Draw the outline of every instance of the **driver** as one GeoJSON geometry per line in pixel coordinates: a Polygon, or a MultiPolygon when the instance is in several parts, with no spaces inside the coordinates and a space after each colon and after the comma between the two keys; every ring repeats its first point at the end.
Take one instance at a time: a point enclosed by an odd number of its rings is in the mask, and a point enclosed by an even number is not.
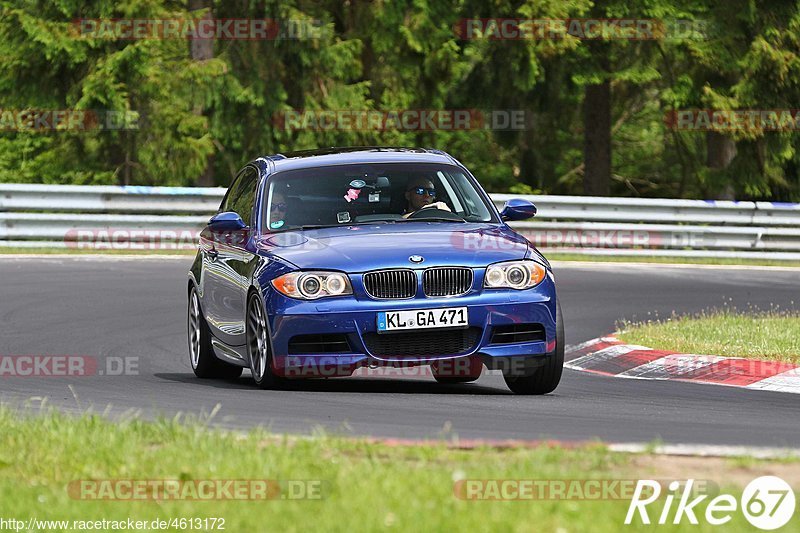
{"type": "Polygon", "coordinates": [[[407,207],[402,217],[407,218],[416,211],[428,207],[449,211],[450,209],[445,202],[436,202],[436,191],[433,183],[431,179],[424,177],[419,177],[409,182],[405,193],[405,197],[407,201],[407,207]]]}

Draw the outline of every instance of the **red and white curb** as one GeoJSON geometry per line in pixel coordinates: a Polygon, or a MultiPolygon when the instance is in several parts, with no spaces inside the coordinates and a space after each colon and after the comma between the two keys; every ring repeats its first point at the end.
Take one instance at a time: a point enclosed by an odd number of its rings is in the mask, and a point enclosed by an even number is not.
{"type": "Polygon", "coordinates": [[[564,364],[566,368],[611,376],[640,379],[688,381],[781,392],[800,393],[800,366],[790,363],[730,357],[676,353],[671,351],[655,350],[643,346],[626,344],[614,337],[601,337],[576,346],[567,347],[567,355],[571,359],[564,364]]]}

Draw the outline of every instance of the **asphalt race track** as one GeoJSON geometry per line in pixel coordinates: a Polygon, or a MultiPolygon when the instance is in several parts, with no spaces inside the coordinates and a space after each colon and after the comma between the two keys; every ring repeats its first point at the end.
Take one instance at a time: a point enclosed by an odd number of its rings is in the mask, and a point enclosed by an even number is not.
{"type": "MultiPolygon", "coordinates": [[[[191,372],[186,349],[185,286],[190,257],[127,259],[0,257],[0,355],[90,355],[101,359],[139,357],[136,375],[76,377],[0,377],[0,399],[16,405],[47,398],[48,403],[72,412],[90,408],[118,415],[133,410],[147,416],[211,412],[216,404],[222,405],[213,422],[228,427],[266,426],[274,431],[307,433],[320,425],[330,432],[385,437],[420,438],[457,435],[461,438],[603,440],[614,442],[708,443],[713,444],[800,447],[800,396],[689,383],[642,381],[598,376],[567,370],[556,393],[542,397],[521,397],[510,394],[500,376],[488,375],[468,385],[439,385],[430,378],[351,378],[310,381],[289,391],[260,391],[253,386],[248,372],[236,382],[198,380],[191,372]]],[[[612,332],[617,319],[639,319],[700,310],[727,302],[737,306],[800,308],[800,269],[719,268],[558,263],[555,268],[569,345],[612,332]]]]}

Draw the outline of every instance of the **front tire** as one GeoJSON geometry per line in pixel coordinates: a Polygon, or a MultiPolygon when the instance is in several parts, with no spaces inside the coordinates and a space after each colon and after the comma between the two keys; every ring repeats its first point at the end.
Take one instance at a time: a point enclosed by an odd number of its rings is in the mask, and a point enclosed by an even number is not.
{"type": "Polygon", "coordinates": [[[216,358],[212,347],[210,330],[201,311],[196,287],[192,287],[189,294],[188,321],[188,339],[190,363],[195,375],[200,378],[207,379],[217,378],[222,379],[234,379],[239,377],[243,371],[242,367],[226,363],[216,358]]]}
{"type": "Polygon", "coordinates": [[[560,302],[557,302],[556,329],[556,344],[555,351],[547,356],[546,363],[529,376],[516,376],[508,374],[503,375],[507,385],[512,392],[523,395],[541,395],[550,393],[556,389],[562,376],[564,360],[564,330],[563,319],[560,302]]]}
{"type": "Polygon", "coordinates": [[[271,352],[264,308],[257,294],[252,293],[248,300],[246,330],[248,357],[250,361],[250,367],[253,379],[259,388],[263,389],[278,388],[284,381],[273,373],[271,352]]]}

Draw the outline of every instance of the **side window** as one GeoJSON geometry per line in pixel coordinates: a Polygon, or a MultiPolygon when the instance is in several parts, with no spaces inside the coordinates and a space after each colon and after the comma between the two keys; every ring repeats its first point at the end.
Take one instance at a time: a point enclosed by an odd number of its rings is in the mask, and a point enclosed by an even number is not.
{"type": "Polygon", "coordinates": [[[455,212],[459,214],[464,214],[465,211],[461,204],[460,197],[453,188],[448,178],[441,171],[437,171],[437,176],[441,185],[445,190],[455,212]]]}
{"type": "Polygon", "coordinates": [[[223,211],[233,211],[240,215],[246,225],[252,225],[252,210],[255,199],[256,192],[256,188],[258,181],[258,173],[256,169],[252,167],[247,167],[235,179],[223,204],[223,211]]]}
{"type": "Polygon", "coordinates": [[[219,208],[219,212],[227,212],[231,211],[231,207],[234,196],[234,193],[238,186],[244,174],[245,169],[241,171],[235,176],[224,197],[219,208]]]}
{"type": "Polygon", "coordinates": [[[456,212],[463,215],[468,221],[488,221],[492,219],[492,215],[487,208],[474,188],[469,182],[465,175],[461,173],[447,174],[443,182],[450,186],[453,190],[460,204],[463,204],[463,212],[456,208],[456,212]]]}

